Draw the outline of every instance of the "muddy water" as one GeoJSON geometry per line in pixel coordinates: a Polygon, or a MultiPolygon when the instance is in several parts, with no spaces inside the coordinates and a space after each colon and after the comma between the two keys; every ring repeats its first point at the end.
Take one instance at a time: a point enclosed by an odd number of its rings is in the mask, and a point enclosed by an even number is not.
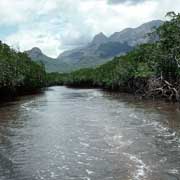
{"type": "Polygon", "coordinates": [[[0,110],[0,180],[103,180],[176,180],[180,179],[180,109],[178,105],[161,102],[143,101],[135,100],[133,96],[122,94],[112,94],[93,89],[70,89],[63,87],[51,87],[41,94],[37,95],[22,97],[19,100],[1,105],[0,110]]]}

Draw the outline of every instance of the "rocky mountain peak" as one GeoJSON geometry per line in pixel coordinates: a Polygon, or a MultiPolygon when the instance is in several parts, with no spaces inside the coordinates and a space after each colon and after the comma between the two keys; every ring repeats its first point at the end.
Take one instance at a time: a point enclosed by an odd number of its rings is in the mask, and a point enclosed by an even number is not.
{"type": "Polygon", "coordinates": [[[97,45],[107,42],[108,39],[107,36],[103,33],[102,32],[98,34],[93,38],[92,44],[96,44],[97,45]]]}
{"type": "Polygon", "coordinates": [[[36,53],[42,54],[42,53],[41,49],[37,47],[33,47],[30,51],[36,53]]]}
{"type": "Polygon", "coordinates": [[[39,47],[35,47],[30,50],[25,52],[29,55],[31,55],[29,56],[33,59],[39,59],[42,55],[43,57],[43,54],[41,50],[42,49],[37,48],[39,47]]]}

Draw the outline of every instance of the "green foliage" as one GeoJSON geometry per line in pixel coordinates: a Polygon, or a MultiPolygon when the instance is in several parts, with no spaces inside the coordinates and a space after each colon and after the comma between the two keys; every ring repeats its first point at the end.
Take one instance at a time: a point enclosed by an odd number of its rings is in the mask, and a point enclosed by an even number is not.
{"type": "Polygon", "coordinates": [[[36,64],[35,62],[32,62],[30,58],[24,53],[17,52],[12,49],[7,45],[0,42],[0,91],[2,96],[2,93],[15,93],[19,91],[19,92],[35,90],[35,89],[43,87],[45,84],[46,79],[44,66],[40,64],[36,64]]]}
{"type": "Polygon", "coordinates": [[[62,84],[66,81],[67,75],[67,74],[58,73],[52,72],[54,73],[48,73],[46,76],[46,80],[47,86],[60,85],[64,85],[62,84]]]}
{"type": "Polygon", "coordinates": [[[142,78],[150,77],[155,73],[152,71],[151,70],[147,63],[139,63],[137,69],[136,73],[135,71],[135,77],[137,78],[139,78],[144,77],[142,78]]]}
{"type": "Polygon", "coordinates": [[[180,15],[179,13],[177,14],[173,12],[170,12],[166,14],[168,15],[166,16],[170,18],[170,21],[165,22],[162,26],[157,29],[157,32],[160,38],[160,40],[157,44],[157,48],[158,52],[157,57],[159,60],[158,69],[159,73],[160,71],[164,77],[169,80],[176,80],[178,77],[179,72],[180,54],[180,15]]]}

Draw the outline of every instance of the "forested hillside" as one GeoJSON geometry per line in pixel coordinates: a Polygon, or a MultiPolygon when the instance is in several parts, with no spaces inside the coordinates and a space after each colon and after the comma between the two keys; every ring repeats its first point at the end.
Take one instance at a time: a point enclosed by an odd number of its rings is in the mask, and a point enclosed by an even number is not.
{"type": "MultiPolygon", "coordinates": [[[[179,62],[180,54],[180,14],[175,14],[174,12],[170,12],[166,15],[170,20],[165,22],[164,24],[157,29],[155,33],[159,36],[159,41],[154,43],[150,44],[141,45],[131,52],[124,56],[119,57],[115,57],[112,61],[105,64],[94,69],[82,69],[69,74],[59,76],[54,74],[49,76],[49,79],[56,76],[56,82],[58,79],[60,84],[75,86],[101,87],[115,90],[131,92],[136,94],[140,94],[144,96],[161,97],[171,100],[180,101],[180,66],[179,62]]],[[[51,85],[54,82],[50,81],[51,85]]],[[[155,34],[151,34],[152,37],[155,34]]]]}
{"type": "Polygon", "coordinates": [[[17,52],[9,47],[9,46],[0,42],[0,96],[13,96],[19,94],[30,92],[38,89],[44,86],[45,85],[46,75],[45,70],[43,65],[37,64],[34,62],[24,53],[17,52]]]}

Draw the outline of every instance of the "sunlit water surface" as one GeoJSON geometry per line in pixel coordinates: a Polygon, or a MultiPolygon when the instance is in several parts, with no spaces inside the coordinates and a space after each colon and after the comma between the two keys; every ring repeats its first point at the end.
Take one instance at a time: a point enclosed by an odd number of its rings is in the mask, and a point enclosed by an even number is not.
{"type": "Polygon", "coordinates": [[[177,104],[169,104],[164,102],[140,101],[129,95],[121,94],[109,93],[94,89],[70,89],[63,87],[51,87],[41,94],[30,96],[22,97],[18,100],[13,102],[2,104],[0,108],[0,180],[180,180],[180,110],[177,104]]]}

